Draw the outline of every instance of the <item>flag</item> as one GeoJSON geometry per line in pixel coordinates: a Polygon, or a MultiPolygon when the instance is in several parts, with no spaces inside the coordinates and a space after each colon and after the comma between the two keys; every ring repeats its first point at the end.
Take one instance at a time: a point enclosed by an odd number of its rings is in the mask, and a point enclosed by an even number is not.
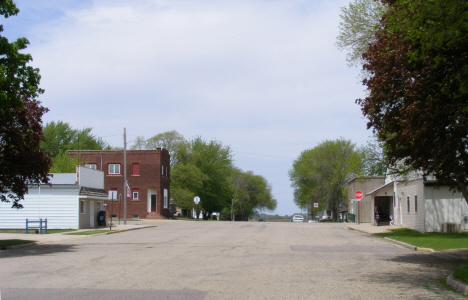
{"type": "Polygon", "coordinates": [[[130,188],[128,184],[128,180],[126,183],[127,191],[127,197],[131,197],[131,192],[130,188]]]}

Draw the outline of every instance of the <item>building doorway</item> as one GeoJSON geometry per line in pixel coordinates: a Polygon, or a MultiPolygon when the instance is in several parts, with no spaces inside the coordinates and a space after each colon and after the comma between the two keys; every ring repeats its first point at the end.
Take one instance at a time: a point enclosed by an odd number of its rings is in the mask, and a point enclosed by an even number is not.
{"type": "Polygon", "coordinates": [[[389,196],[378,196],[374,198],[375,204],[374,202],[375,211],[379,216],[378,222],[377,226],[382,225],[389,225],[390,221],[390,216],[393,215],[393,197],[389,196]]]}
{"type": "Polygon", "coordinates": [[[156,205],[157,207],[157,199],[156,194],[152,194],[150,195],[151,199],[151,212],[156,212],[157,210],[156,205]]]}

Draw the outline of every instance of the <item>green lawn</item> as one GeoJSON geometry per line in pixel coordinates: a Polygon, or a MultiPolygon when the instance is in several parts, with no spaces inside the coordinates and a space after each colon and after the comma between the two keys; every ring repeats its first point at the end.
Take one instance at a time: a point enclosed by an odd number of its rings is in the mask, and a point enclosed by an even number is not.
{"type": "Polygon", "coordinates": [[[67,235],[90,235],[103,233],[110,232],[110,230],[89,230],[87,231],[82,231],[70,233],[67,233],[67,235]]]}
{"type": "MultiPolygon", "coordinates": [[[[13,230],[7,229],[3,230],[0,230],[0,233],[8,233],[25,234],[25,229],[15,229],[13,230]]],[[[75,229],[49,229],[48,231],[47,229],[47,234],[51,234],[64,232],[75,231],[75,229]]],[[[36,234],[36,230],[39,230],[37,229],[29,229],[28,232],[28,234],[36,234]]],[[[45,232],[43,229],[43,234],[45,234],[45,232]]]]}
{"type": "Polygon", "coordinates": [[[429,248],[439,251],[454,249],[468,248],[468,233],[441,233],[439,232],[423,233],[410,229],[406,228],[399,228],[397,229],[389,229],[393,232],[389,233],[380,233],[375,235],[382,237],[386,237],[403,242],[413,245],[418,247],[429,248]]]}
{"type": "Polygon", "coordinates": [[[453,273],[454,278],[455,278],[465,283],[468,283],[468,266],[464,266],[455,270],[454,275],[453,273]]]}
{"type": "Polygon", "coordinates": [[[36,241],[26,240],[21,240],[13,239],[11,240],[0,240],[0,247],[2,247],[16,245],[30,243],[32,243],[36,241]]]}

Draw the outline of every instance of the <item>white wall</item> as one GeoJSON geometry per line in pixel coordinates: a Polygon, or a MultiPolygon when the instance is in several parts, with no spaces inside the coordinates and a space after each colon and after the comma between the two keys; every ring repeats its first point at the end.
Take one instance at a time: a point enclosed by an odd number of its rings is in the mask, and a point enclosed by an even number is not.
{"type": "Polygon", "coordinates": [[[461,224],[462,229],[468,230],[468,224],[463,223],[463,215],[468,213],[468,205],[463,197],[460,193],[450,191],[448,187],[440,187],[440,189],[432,186],[425,186],[425,231],[430,232],[436,232],[440,231],[442,223],[454,223],[461,224]]]}
{"type": "Polygon", "coordinates": [[[104,189],[104,172],[99,170],[96,170],[88,168],[81,166],[77,166],[77,169],[78,183],[80,186],[99,189],[104,189]]]}
{"type": "Polygon", "coordinates": [[[19,210],[11,209],[11,203],[0,202],[0,228],[5,229],[24,229],[26,224],[26,217],[30,220],[39,220],[39,218],[48,219],[48,229],[78,229],[78,211],[79,207],[78,194],[78,186],[64,187],[57,186],[51,187],[47,185],[41,185],[39,194],[39,187],[29,187],[29,193],[25,195],[25,199],[20,202],[24,208],[19,210]]]}

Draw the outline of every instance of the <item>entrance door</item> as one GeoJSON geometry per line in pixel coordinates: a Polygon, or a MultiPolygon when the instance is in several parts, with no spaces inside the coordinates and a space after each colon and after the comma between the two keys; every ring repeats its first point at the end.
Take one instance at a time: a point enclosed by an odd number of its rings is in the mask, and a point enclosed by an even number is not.
{"type": "Polygon", "coordinates": [[[94,202],[92,201],[90,201],[90,227],[94,228],[95,227],[94,223],[95,219],[94,210],[94,202]]]}
{"type": "Polygon", "coordinates": [[[151,194],[151,212],[156,212],[156,194],[151,194]]]}

